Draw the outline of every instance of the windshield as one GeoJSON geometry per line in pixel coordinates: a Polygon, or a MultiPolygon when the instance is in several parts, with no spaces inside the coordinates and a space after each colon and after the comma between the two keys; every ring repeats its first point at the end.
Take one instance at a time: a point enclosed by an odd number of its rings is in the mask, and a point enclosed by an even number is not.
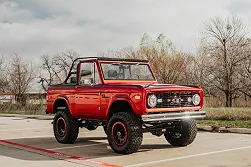
{"type": "Polygon", "coordinates": [[[156,80],[151,72],[148,64],[141,64],[123,63],[114,63],[111,62],[107,63],[101,63],[101,67],[103,72],[104,78],[106,80],[156,80]]]}

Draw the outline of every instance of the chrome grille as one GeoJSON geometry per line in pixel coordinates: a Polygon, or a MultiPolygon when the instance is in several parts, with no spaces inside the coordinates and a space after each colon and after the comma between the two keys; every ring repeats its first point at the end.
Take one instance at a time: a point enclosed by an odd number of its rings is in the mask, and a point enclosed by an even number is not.
{"type": "Polygon", "coordinates": [[[158,102],[156,108],[170,108],[187,107],[194,107],[194,106],[193,102],[188,100],[189,98],[193,99],[192,98],[195,93],[193,92],[168,92],[163,93],[157,93],[155,94],[157,98],[158,99],[162,99],[162,102],[158,102]]]}

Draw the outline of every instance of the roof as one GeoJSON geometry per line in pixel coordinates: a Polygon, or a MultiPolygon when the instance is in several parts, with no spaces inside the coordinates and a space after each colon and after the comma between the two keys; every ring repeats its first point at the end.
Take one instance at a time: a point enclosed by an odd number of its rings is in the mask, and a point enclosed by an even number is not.
{"type": "Polygon", "coordinates": [[[148,60],[132,59],[118,58],[102,57],[81,57],[83,58],[79,57],[81,58],[76,58],[73,62],[67,77],[66,78],[64,82],[65,84],[66,82],[69,78],[73,67],[76,62],[78,63],[77,61],[92,60],[101,60],[116,61],[121,61],[136,62],[149,62],[148,60]]]}
{"type": "Polygon", "coordinates": [[[117,58],[103,57],[81,57],[83,58],[78,58],[73,61],[82,60],[92,59],[103,60],[107,60],[110,61],[108,60],[113,61],[124,61],[139,62],[148,62],[148,60],[136,59],[131,59],[121,58],[117,58]]]}

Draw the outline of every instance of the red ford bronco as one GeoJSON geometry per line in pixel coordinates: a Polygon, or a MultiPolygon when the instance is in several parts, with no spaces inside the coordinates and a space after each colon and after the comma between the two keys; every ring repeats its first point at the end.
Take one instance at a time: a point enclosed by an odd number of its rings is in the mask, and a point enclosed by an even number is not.
{"type": "Polygon", "coordinates": [[[111,147],[115,152],[123,154],[129,154],[135,152],[140,148],[143,137],[143,133],[149,132],[157,136],[164,134],[165,138],[171,145],[178,146],[185,146],[191,144],[194,140],[197,133],[196,118],[201,118],[205,117],[205,112],[201,111],[203,104],[203,90],[197,86],[166,84],[159,84],[156,80],[147,60],[138,60],[96,57],[91,57],[87,58],[78,58],[73,63],[67,78],[62,84],[49,86],[47,93],[47,108],[46,113],[55,114],[53,124],[54,135],[57,141],[61,143],[74,143],[78,136],[79,131],[79,127],[84,127],[90,130],[94,130],[99,126],[103,126],[105,132],[111,147]]]}

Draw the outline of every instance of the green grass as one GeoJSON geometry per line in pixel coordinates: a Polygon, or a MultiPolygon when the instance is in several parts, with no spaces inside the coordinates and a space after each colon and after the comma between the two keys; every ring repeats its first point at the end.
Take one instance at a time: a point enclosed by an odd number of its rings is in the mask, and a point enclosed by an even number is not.
{"type": "Polygon", "coordinates": [[[23,114],[34,115],[38,115],[45,114],[45,107],[47,106],[43,105],[39,105],[33,104],[35,105],[29,105],[23,106],[16,104],[5,104],[3,105],[4,104],[0,105],[0,113],[3,114],[23,114]]]}
{"type": "Polygon", "coordinates": [[[0,111],[0,114],[22,114],[20,112],[16,111],[0,111]]]}
{"type": "Polygon", "coordinates": [[[198,120],[198,124],[201,125],[219,126],[230,127],[250,128],[251,128],[251,108],[249,107],[245,108],[204,108],[204,109],[206,112],[206,118],[203,120],[198,120]]]}
{"type": "Polygon", "coordinates": [[[246,107],[248,108],[204,108],[203,110],[207,111],[206,112],[206,119],[211,120],[251,120],[251,107],[246,107]]]}
{"type": "Polygon", "coordinates": [[[32,115],[45,115],[45,111],[43,110],[25,110],[27,111],[21,110],[20,111],[18,110],[15,111],[11,110],[9,111],[0,111],[0,114],[17,114],[32,115]]]}
{"type": "Polygon", "coordinates": [[[197,120],[198,125],[202,125],[201,126],[205,125],[210,126],[223,127],[240,128],[251,128],[251,120],[237,120],[233,121],[225,120],[197,120]]]}

